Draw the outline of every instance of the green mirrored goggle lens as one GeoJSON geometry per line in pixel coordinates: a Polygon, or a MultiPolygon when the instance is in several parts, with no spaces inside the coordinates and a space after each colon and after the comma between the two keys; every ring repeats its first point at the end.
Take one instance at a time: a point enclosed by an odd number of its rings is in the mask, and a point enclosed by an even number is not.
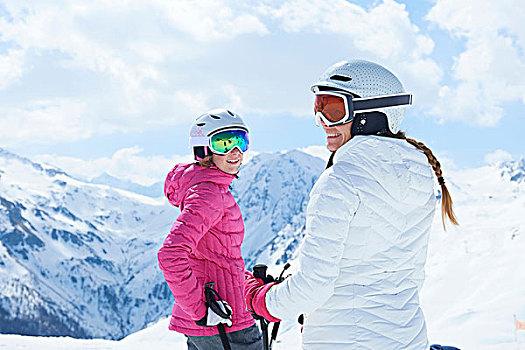
{"type": "Polygon", "coordinates": [[[247,132],[243,130],[227,130],[218,133],[211,136],[210,141],[210,146],[211,150],[217,153],[222,154],[226,154],[236,147],[243,153],[248,149],[249,144],[249,140],[247,132]]]}

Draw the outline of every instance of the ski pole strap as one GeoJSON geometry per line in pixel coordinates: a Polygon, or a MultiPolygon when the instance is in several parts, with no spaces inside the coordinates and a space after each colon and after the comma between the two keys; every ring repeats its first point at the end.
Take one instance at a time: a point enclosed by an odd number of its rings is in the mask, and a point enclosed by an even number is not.
{"type": "Polygon", "coordinates": [[[210,308],[219,316],[223,318],[231,318],[231,311],[226,309],[225,311],[219,306],[218,301],[222,301],[222,299],[218,293],[213,289],[214,282],[210,282],[205,284],[205,290],[206,306],[210,308]]]}
{"type": "MultiPolygon", "coordinates": [[[[226,312],[222,310],[218,303],[218,302],[223,300],[218,293],[213,289],[215,282],[210,282],[205,284],[205,290],[206,306],[210,308],[218,315],[223,318],[231,318],[231,311],[226,309],[226,312]]],[[[220,323],[217,326],[219,334],[224,350],[231,350],[231,348],[225,331],[224,324],[220,323]]]]}
{"type": "Polygon", "coordinates": [[[217,326],[219,333],[220,337],[224,350],[231,350],[231,348],[225,331],[224,324],[220,323],[217,326]]]}

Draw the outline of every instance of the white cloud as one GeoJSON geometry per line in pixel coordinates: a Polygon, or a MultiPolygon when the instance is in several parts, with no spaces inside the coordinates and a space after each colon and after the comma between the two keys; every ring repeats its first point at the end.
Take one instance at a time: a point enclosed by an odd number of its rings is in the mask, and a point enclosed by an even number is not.
{"type": "Polygon", "coordinates": [[[511,154],[506,151],[499,149],[493,152],[492,152],[485,155],[484,159],[487,164],[492,165],[498,164],[502,162],[514,160],[511,154]]]}
{"type": "Polygon", "coordinates": [[[163,62],[169,57],[174,55],[183,48],[177,47],[176,43],[172,43],[172,45],[169,45],[141,40],[142,41],[133,42],[129,43],[129,47],[134,54],[138,56],[141,61],[153,64],[158,64],[163,62]]]}
{"type": "Polygon", "coordinates": [[[351,23],[357,27],[357,24],[362,23],[361,17],[366,15],[366,11],[357,5],[345,1],[339,0],[329,2],[317,0],[310,1],[302,0],[289,0],[287,1],[274,1],[258,7],[259,13],[277,18],[281,21],[284,30],[292,32],[300,32],[306,29],[319,33],[327,30],[333,32],[344,32],[349,30],[348,24],[351,23]],[[346,22],[349,20],[353,22],[346,22]]]}
{"type": "Polygon", "coordinates": [[[84,117],[86,106],[82,101],[59,99],[53,100],[37,101],[23,108],[0,108],[0,138],[3,144],[14,144],[27,142],[34,143],[50,143],[58,141],[73,141],[91,136],[90,129],[84,117]]]}
{"type": "Polygon", "coordinates": [[[246,9],[242,1],[206,0],[197,1],[187,0],[180,0],[176,1],[168,0],[155,0],[153,2],[164,14],[170,21],[170,25],[178,29],[190,34],[199,41],[227,40],[243,34],[249,34],[253,33],[261,35],[269,34],[269,32],[265,25],[254,15],[247,13],[243,13],[246,9]]]}
{"type": "Polygon", "coordinates": [[[210,109],[207,101],[207,97],[202,93],[191,93],[188,91],[176,91],[174,97],[175,105],[175,109],[179,111],[188,111],[188,113],[182,113],[182,115],[190,115],[194,118],[210,109]]]}
{"type": "Polygon", "coordinates": [[[0,55],[0,90],[5,88],[11,84],[19,79],[23,74],[23,68],[25,61],[25,54],[23,50],[17,49],[11,49],[7,51],[7,55],[0,55]]]}
{"type": "Polygon", "coordinates": [[[175,111],[177,110],[177,117],[179,122],[182,120],[193,121],[197,116],[202,114],[209,110],[216,108],[227,108],[237,112],[241,111],[250,113],[256,109],[252,107],[247,106],[243,103],[243,99],[234,85],[227,84],[222,86],[217,91],[211,91],[207,88],[203,88],[203,92],[194,92],[186,90],[179,90],[175,92],[173,98],[175,111]]]}
{"type": "Polygon", "coordinates": [[[195,77],[200,74],[210,78],[210,72],[192,72],[173,63],[183,62],[191,65],[193,58],[208,57],[210,47],[242,35],[265,35],[269,31],[250,11],[250,7],[242,1],[210,1],[123,0],[109,3],[102,0],[83,2],[69,0],[9,1],[3,3],[6,15],[0,17],[0,31],[2,41],[17,49],[9,49],[6,55],[0,55],[0,89],[7,89],[14,81],[22,81],[30,98],[20,98],[21,92],[17,97],[18,102],[3,119],[3,125],[9,126],[13,114],[21,115],[27,121],[37,119],[42,112],[28,112],[43,99],[49,99],[49,95],[39,99],[30,93],[32,87],[23,79],[31,73],[35,76],[46,74],[40,62],[52,63],[55,74],[63,75],[73,79],[64,84],[57,83],[52,100],[80,100],[86,110],[81,125],[82,133],[59,134],[54,132],[59,126],[45,128],[29,127],[11,134],[9,140],[19,139],[20,143],[47,140],[47,142],[65,141],[118,131],[134,131],[187,122],[207,109],[208,104],[221,105],[230,100],[235,105],[243,104],[238,94],[224,95],[235,90],[228,80],[205,85],[195,77]],[[71,86],[82,86],[72,92],[71,86]],[[85,79],[76,79],[77,74],[85,79]]]}
{"type": "MultiPolygon", "coordinates": [[[[65,70],[76,71],[89,70],[102,77],[107,76],[106,97],[109,91],[114,85],[118,85],[118,89],[111,90],[111,101],[118,105],[119,113],[128,114],[139,113],[143,105],[156,102],[157,94],[146,85],[151,82],[162,82],[159,72],[154,66],[145,62],[135,63],[133,57],[127,48],[123,51],[118,45],[113,45],[114,36],[107,34],[99,37],[97,31],[92,30],[98,23],[102,28],[106,24],[101,20],[97,23],[97,14],[104,9],[101,2],[90,2],[81,7],[70,1],[48,2],[21,2],[7,1],[5,7],[12,19],[0,18],[0,30],[3,40],[23,48],[27,59],[28,52],[38,51],[38,57],[60,53],[62,58],[58,64],[65,70]]],[[[105,15],[109,16],[113,15],[110,7],[105,15]]],[[[111,31],[116,28],[106,28],[111,31]]],[[[116,124],[122,125],[119,120],[116,124]]],[[[62,93],[67,95],[67,90],[62,93]]]]}
{"type": "Polygon", "coordinates": [[[280,20],[284,29],[291,32],[302,32],[331,33],[342,34],[350,38],[353,45],[360,50],[372,53],[383,59],[394,60],[412,60],[417,59],[432,52],[434,45],[430,37],[421,34],[419,28],[411,23],[405,5],[391,0],[385,0],[373,7],[368,11],[359,6],[344,0],[325,1],[321,0],[291,0],[283,3],[277,8],[266,7],[260,6],[261,13],[270,15],[280,20]]]}
{"type": "Polygon", "coordinates": [[[462,120],[486,126],[495,126],[503,116],[503,103],[520,100],[525,102],[525,59],[524,55],[525,45],[525,28],[523,24],[525,17],[520,9],[524,6],[521,1],[504,0],[496,2],[489,0],[470,0],[464,1],[438,0],[427,16],[428,20],[435,23],[455,37],[466,41],[464,51],[455,60],[452,70],[456,85],[442,87],[439,101],[433,110],[434,114],[439,115],[442,121],[455,120],[462,120]]]}
{"type": "Polygon", "coordinates": [[[118,178],[125,179],[147,186],[159,181],[163,181],[167,173],[175,164],[183,162],[187,163],[192,161],[191,155],[182,156],[176,155],[171,157],[157,156],[148,156],[142,155],[143,149],[135,145],[134,147],[121,149],[117,151],[110,157],[104,157],[86,160],[74,157],[51,155],[39,155],[34,157],[36,160],[59,167],[72,175],[80,178],[91,179],[106,173],[118,178]]]}
{"type": "Polygon", "coordinates": [[[246,107],[243,102],[242,98],[239,94],[236,87],[232,85],[225,85],[221,88],[224,94],[229,101],[227,103],[226,107],[235,111],[242,110],[246,110],[246,107]]]}
{"type": "MultiPolygon", "coordinates": [[[[226,106],[244,115],[257,114],[265,116],[306,115],[311,113],[311,97],[308,87],[322,71],[343,55],[374,60],[386,66],[399,76],[407,89],[415,94],[415,104],[428,110],[436,106],[447,106],[447,111],[436,108],[432,111],[444,121],[459,120],[472,116],[479,124],[492,125],[503,115],[501,101],[523,98],[523,59],[514,48],[523,46],[525,36],[518,15],[510,16],[506,24],[499,24],[507,13],[498,9],[493,17],[456,11],[454,2],[438,1],[428,18],[457,36],[467,38],[467,51],[456,59],[454,70],[459,85],[440,87],[444,72],[431,57],[435,46],[432,38],[413,23],[405,5],[391,0],[385,0],[363,7],[344,0],[297,0],[253,2],[238,0],[152,0],[87,1],[63,0],[7,0],[2,3],[7,15],[0,17],[1,41],[10,45],[6,55],[0,56],[0,105],[4,106],[0,124],[9,130],[0,132],[11,143],[70,141],[114,132],[145,131],[167,126],[187,124],[199,114],[211,108],[226,106]],[[69,133],[57,132],[61,127],[46,125],[44,119],[64,123],[69,133]],[[34,85],[44,85],[43,78],[47,88],[33,89],[34,85]],[[35,107],[44,103],[43,113],[35,107]],[[64,117],[69,114],[78,116],[70,120],[64,117]],[[11,131],[11,125],[24,129],[11,131]],[[495,60],[506,63],[494,66],[495,60]]],[[[505,0],[503,7],[511,7],[511,1],[505,0]]]]}
{"type": "MultiPolygon", "coordinates": [[[[395,73],[407,89],[415,92],[417,104],[429,107],[433,105],[438,94],[443,73],[438,64],[427,56],[431,54],[434,48],[434,42],[428,35],[421,33],[420,29],[410,21],[409,14],[405,5],[391,0],[385,0],[375,4],[367,10],[357,5],[344,0],[325,1],[321,0],[291,0],[284,2],[275,2],[276,6],[260,6],[258,10],[261,14],[277,18],[285,31],[294,32],[305,32],[339,34],[348,37],[348,46],[340,49],[346,51],[350,49],[360,55],[384,65],[395,73]]],[[[322,43],[316,43],[311,46],[313,50],[324,49],[322,43]]],[[[334,51],[334,57],[339,56],[334,51]]]]}

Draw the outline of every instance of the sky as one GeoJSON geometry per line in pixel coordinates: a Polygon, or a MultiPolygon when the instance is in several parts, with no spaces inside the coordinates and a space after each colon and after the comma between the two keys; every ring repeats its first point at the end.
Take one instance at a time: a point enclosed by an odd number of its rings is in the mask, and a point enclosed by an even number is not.
{"type": "Polygon", "coordinates": [[[525,141],[521,135],[525,125],[525,10],[521,0],[346,1],[342,0],[275,0],[254,1],[232,0],[121,0],[116,1],[46,0],[0,0],[0,147],[35,160],[55,165],[76,176],[90,179],[105,172],[146,185],[162,180],[174,162],[189,161],[188,132],[194,118],[212,108],[226,107],[242,115],[251,130],[251,152],[273,152],[301,148],[317,150],[325,143],[324,132],[315,126],[312,109],[313,97],[309,89],[323,71],[336,62],[355,58],[373,61],[390,69],[414,96],[414,106],[408,109],[400,128],[410,136],[426,143],[447,167],[470,168],[505,160],[516,160],[525,155],[525,141]]]}

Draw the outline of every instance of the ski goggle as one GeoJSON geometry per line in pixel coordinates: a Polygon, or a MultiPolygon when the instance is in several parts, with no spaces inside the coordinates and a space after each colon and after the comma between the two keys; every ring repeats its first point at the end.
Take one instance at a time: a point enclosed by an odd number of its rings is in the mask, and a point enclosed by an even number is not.
{"type": "Polygon", "coordinates": [[[224,155],[228,153],[234,149],[234,148],[238,148],[241,153],[243,153],[247,151],[249,143],[248,133],[244,130],[234,129],[230,130],[220,131],[215,133],[210,136],[209,141],[209,147],[213,153],[220,154],[224,155]]]}
{"type": "Polygon", "coordinates": [[[355,113],[360,113],[389,108],[407,106],[412,104],[412,95],[408,93],[380,96],[368,98],[357,98],[348,93],[332,91],[319,91],[315,93],[314,110],[316,118],[316,124],[320,126],[322,120],[328,126],[334,126],[344,124],[353,120],[355,113]]]}

